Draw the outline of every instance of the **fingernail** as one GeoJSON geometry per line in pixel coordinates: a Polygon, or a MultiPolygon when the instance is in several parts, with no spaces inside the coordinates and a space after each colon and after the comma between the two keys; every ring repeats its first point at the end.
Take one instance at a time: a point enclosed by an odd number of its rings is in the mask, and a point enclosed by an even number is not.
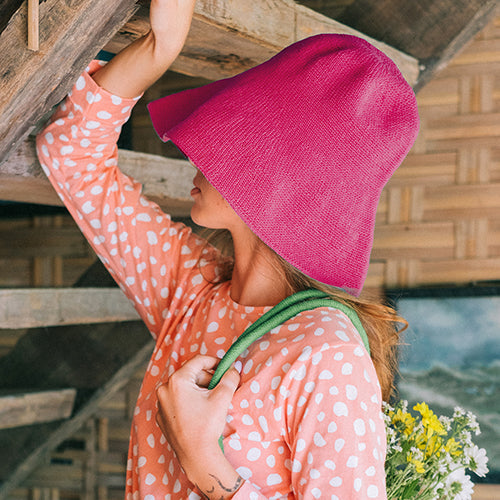
{"type": "Polygon", "coordinates": [[[238,360],[234,363],[234,367],[241,375],[242,369],[242,362],[238,360]]]}

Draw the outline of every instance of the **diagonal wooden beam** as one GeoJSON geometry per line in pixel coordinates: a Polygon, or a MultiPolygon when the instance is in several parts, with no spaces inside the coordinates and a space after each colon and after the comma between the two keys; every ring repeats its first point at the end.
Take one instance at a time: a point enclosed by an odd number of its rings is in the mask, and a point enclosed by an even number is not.
{"type": "MultiPolygon", "coordinates": [[[[120,150],[119,155],[119,163],[121,170],[143,184],[143,194],[164,208],[173,216],[188,216],[192,202],[190,195],[195,169],[185,160],[172,159],[149,154],[120,150]]],[[[63,205],[50,184],[38,161],[33,140],[23,141],[20,146],[0,167],[0,199],[4,200],[51,205],[63,205]]]]}
{"type": "Polygon", "coordinates": [[[138,320],[139,316],[131,304],[119,288],[56,288],[50,289],[36,288],[34,289],[18,289],[0,290],[0,328],[16,329],[81,324],[116,322],[138,320]]]}
{"type": "Polygon", "coordinates": [[[432,57],[428,58],[422,62],[422,70],[416,83],[415,90],[418,91],[424,86],[438,73],[448,66],[450,62],[478,32],[484,28],[494,17],[499,4],[497,0],[485,0],[480,7],[462,28],[458,34],[451,40],[443,50],[432,57]]]}
{"type": "MultiPolygon", "coordinates": [[[[321,33],[340,33],[351,34],[363,37],[378,47],[394,60],[412,86],[416,81],[419,73],[418,60],[383,43],[377,41],[349,27],[290,0],[254,0],[250,2],[243,0],[197,0],[192,26],[186,44],[181,54],[173,64],[172,69],[179,72],[212,80],[231,76],[264,61],[286,46],[305,37],[321,33]]],[[[148,9],[143,6],[106,46],[106,50],[115,53],[149,30],[148,9]]]]}
{"type": "Polygon", "coordinates": [[[76,78],[100,49],[130,17],[136,8],[134,0],[117,0],[112,2],[104,0],[82,0],[77,2],[64,0],[46,0],[40,4],[40,49],[37,53],[27,49],[27,6],[26,2],[16,11],[0,35],[0,51],[2,58],[0,69],[0,164],[6,159],[10,152],[30,131],[38,120],[67,93],[76,78]]]}

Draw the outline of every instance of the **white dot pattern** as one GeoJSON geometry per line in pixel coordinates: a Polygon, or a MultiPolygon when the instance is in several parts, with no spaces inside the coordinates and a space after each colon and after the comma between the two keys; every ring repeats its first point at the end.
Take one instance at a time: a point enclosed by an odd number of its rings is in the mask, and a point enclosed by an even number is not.
{"type": "MultiPolygon", "coordinates": [[[[50,124],[37,138],[37,148],[42,167],[89,241],[139,312],[157,342],[141,388],[133,421],[127,469],[127,498],[164,499],[198,499],[202,495],[188,480],[155,421],[156,388],[186,361],[198,353],[222,357],[239,334],[269,308],[244,307],[231,300],[230,283],[214,286],[209,281],[216,276],[216,270],[205,250],[204,242],[183,225],[173,223],[158,207],[141,196],[141,185],[117,170],[116,142],[119,131],[137,100],[114,96],[101,89],[86,72],[77,81],[70,96],[59,108],[50,124]],[[198,263],[203,255],[203,274],[198,263]]],[[[247,350],[237,363],[241,372],[241,385],[234,395],[224,431],[225,455],[245,481],[233,498],[262,500],[271,498],[386,499],[384,474],[385,430],[380,411],[380,390],[372,363],[350,321],[336,309],[322,308],[304,313],[266,335],[247,350]]],[[[101,65],[95,62],[88,67],[90,74],[101,65]]]]}

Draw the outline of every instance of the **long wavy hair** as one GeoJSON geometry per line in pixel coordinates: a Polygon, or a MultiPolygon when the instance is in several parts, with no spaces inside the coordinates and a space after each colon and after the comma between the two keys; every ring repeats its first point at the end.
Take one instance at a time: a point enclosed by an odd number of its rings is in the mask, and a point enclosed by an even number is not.
{"type": "MultiPolygon", "coordinates": [[[[273,265],[282,273],[290,295],[309,288],[315,288],[326,293],[335,300],[353,309],[357,314],[368,336],[372,360],[381,386],[383,400],[388,402],[394,389],[394,381],[397,368],[397,349],[400,344],[400,334],[408,325],[405,319],[399,316],[394,308],[381,302],[379,298],[357,298],[337,288],[326,285],[310,278],[295,268],[270,248],[266,246],[270,251],[273,261],[273,265]]],[[[219,270],[216,283],[231,281],[234,261],[232,257],[233,251],[231,234],[226,230],[212,230],[205,234],[207,243],[218,248],[217,257],[217,266],[219,270]]]]}

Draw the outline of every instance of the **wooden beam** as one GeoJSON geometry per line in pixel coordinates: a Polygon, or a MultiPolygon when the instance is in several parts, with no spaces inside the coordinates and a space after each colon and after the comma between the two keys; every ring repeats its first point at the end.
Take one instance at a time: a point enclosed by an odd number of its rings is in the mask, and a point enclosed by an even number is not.
{"type": "Polygon", "coordinates": [[[70,417],[73,407],[76,394],[76,389],[64,389],[60,390],[35,392],[0,396],[0,429],[4,429],[47,422],[64,419],[70,417]]]}
{"type": "Polygon", "coordinates": [[[415,87],[416,91],[420,90],[426,84],[439,72],[448,66],[453,57],[459,53],[469,41],[491,21],[497,11],[498,5],[498,0],[488,0],[483,2],[475,13],[462,28],[456,36],[450,40],[444,49],[440,52],[422,62],[422,70],[415,87]]]}
{"type": "Polygon", "coordinates": [[[135,9],[135,0],[119,0],[112,2],[104,0],[82,0],[77,2],[64,0],[46,0],[40,4],[39,21],[40,50],[36,52],[28,50],[26,42],[27,18],[27,1],[16,11],[0,35],[0,52],[2,56],[2,63],[0,71],[1,89],[0,94],[0,164],[6,159],[12,149],[25,138],[38,120],[67,93],[78,76],[88,63],[101,48],[130,17],[135,9]]]}
{"type": "Polygon", "coordinates": [[[138,320],[139,316],[131,304],[119,288],[57,288],[51,289],[36,288],[32,289],[20,289],[0,290],[0,328],[15,329],[80,324],[101,323],[123,321],[138,320]]]}
{"type": "Polygon", "coordinates": [[[101,404],[122,388],[133,377],[136,372],[147,360],[151,355],[155,341],[150,340],[119,369],[111,379],[100,388],[76,413],[72,418],[64,422],[49,435],[47,439],[34,450],[24,459],[0,486],[0,500],[6,500],[10,492],[29,476],[32,471],[44,462],[44,461],[55,448],[80,428],[98,409],[101,404]]]}
{"type": "MultiPolygon", "coordinates": [[[[185,160],[171,159],[149,154],[119,150],[119,163],[121,170],[143,184],[143,193],[149,199],[156,202],[174,216],[188,216],[192,202],[190,195],[195,169],[185,160]]],[[[63,205],[61,201],[50,184],[39,163],[36,154],[34,141],[31,139],[23,142],[17,150],[11,154],[7,161],[0,165],[0,199],[4,200],[51,205],[63,205]]]]}
{"type": "MultiPolygon", "coordinates": [[[[264,61],[283,48],[296,41],[315,34],[324,33],[343,33],[356,35],[366,39],[382,50],[397,64],[409,83],[413,85],[417,79],[419,71],[418,61],[412,57],[351,28],[290,0],[255,0],[251,2],[244,0],[198,0],[191,29],[183,51],[172,66],[172,70],[213,80],[234,75],[264,61]]],[[[142,7],[105,47],[109,51],[115,53],[149,30],[148,10],[142,7]]]]}

